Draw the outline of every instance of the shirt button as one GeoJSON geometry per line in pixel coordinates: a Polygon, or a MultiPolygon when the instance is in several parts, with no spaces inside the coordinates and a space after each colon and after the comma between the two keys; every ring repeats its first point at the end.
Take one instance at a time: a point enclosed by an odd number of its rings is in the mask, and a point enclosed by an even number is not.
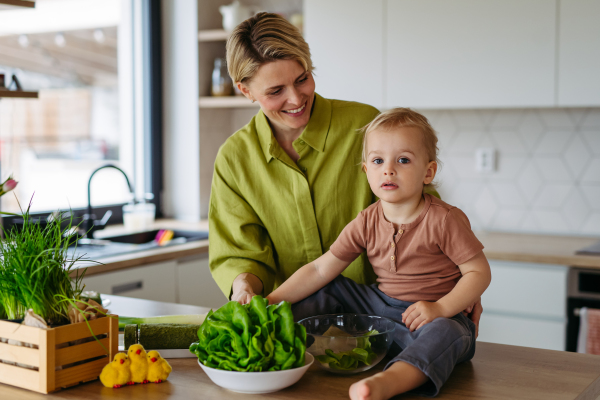
{"type": "Polygon", "coordinates": [[[404,233],[402,232],[404,231],[400,229],[398,232],[400,234],[404,233]]]}
{"type": "Polygon", "coordinates": [[[393,261],[395,260],[395,256],[392,255],[391,258],[392,262],[393,261]]]}
{"type": "Polygon", "coordinates": [[[303,140],[299,140],[298,143],[302,145],[306,144],[305,143],[303,140]]]}
{"type": "Polygon", "coordinates": [[[392,241],[391,246],[393,249],[395,246],[395,245],[392,241]]]}

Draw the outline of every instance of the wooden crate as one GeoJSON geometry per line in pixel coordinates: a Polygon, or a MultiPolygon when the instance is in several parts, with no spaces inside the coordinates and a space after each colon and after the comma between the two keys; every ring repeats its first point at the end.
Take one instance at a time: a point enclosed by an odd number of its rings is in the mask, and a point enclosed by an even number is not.
{"type": "Polygon", "coordinates": [[[83,382],[97,379],[103,367],[111,361],[118,350],[118,316],[112,315],[88,322],[95,336],[106,335],[106,337],[100,340],[104,348],[96,340],[74,345],[70,342],[91,337],[90,329],[85,322],[67,325],[49,329],[40,329],[6,321],[0,321],[0,338],[7,339],[12,339],[31,344],[38,348],[18,346],[0,342],[0,382],[41,393],[48,393],[83,382]],[[19,363],[38,368],[37,370],[9,364],[5,362],[19,363]],[[61,369],[56,368],[65,366],[61,369]]]}

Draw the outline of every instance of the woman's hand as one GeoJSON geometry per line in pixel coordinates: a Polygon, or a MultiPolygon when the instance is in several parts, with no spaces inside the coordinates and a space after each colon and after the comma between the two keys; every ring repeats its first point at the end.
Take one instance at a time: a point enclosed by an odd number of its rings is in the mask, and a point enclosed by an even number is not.
{"type": "Polygon", "coordinates": [[[232,285],[232,291],[231,300],[236,301],[243,305],[249,303],[254,295],[262,293],[263,287],[262,282],[259,278],[252,274],[248,273],[242,273],[236,277],[232,285]]]}
{"type": "Polygon", "coordinates": [[[402,321],[411,332],[416,330],[439,317],[443,317],[443,311],[442,307],[439,303],[435,302],[419,301],[408,307],[402,315],[402,321]]]}

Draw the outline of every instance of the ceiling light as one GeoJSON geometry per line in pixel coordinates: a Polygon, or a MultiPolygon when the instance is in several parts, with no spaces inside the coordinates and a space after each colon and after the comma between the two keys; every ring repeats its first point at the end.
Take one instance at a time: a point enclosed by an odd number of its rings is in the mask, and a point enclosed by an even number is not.
{"type": "Polygon", "coordinates": [[[96,42],[101,44],[105,42],[105,35],[102,29],[98,28],[93,31],[93,36],[96,41],[96,42]]]}
{"type": "Polygon", "coordinates": [[[59,47],[65,47],[66,43],[66,41],[65,37],[63,33],[57,33],[55,36],[54,40],[55,44],[59,47]]]}

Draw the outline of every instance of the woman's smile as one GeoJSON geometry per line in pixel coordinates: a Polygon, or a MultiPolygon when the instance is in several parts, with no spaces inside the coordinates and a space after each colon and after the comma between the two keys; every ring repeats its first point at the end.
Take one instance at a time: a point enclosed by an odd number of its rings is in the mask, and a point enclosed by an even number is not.
{"type": "Polygon", "coordinates": [[[288,110],[282,110],[282,112],[292,117],[298,117],[304,114],[304,112],[306,109],[306,101],[302,106],[296,109],[288,110]]]}

